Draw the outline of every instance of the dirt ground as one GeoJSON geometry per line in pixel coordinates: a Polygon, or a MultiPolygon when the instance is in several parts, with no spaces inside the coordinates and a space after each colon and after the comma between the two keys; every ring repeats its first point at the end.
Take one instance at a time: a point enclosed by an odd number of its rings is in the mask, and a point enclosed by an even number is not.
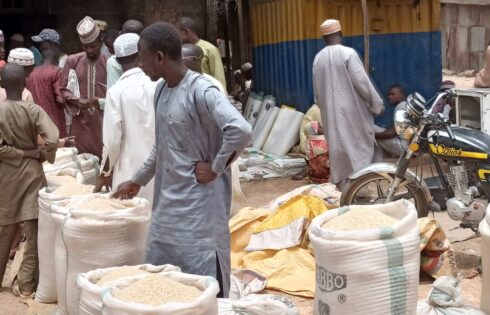
{"type": "MultiPolygon", "coordinates": [[[[463,279],[461,283],[465,302],[478,307],[480,302],[481,278],[474,270],[477,266],[480,253],[479,240],[481,239],[477,238],[466,241],[455,243],[456,256],[456,260],[461,272],[474,275],[473,279],[463,279]]],[[[248,182],[242,182],[242,188],[244,193],[247,198],[247,205],[253,207],[260,207],[268,204],[275,198],[298,187],[308,184],[308,181],[293,181],[289,179],[248,182]]],[[[52,305],[38,305],[31,302],[31,308],[13,296],[9,288],[5,288],[4,292],[0,292],[0,315],[53,315],[56,307],[52,305]]],[[[457,226],[457,223],[450,220],[447,216],[445,212],[435,213],[435,216],[446,230],[451,241],[459,241],[464,240],[472,236],[472,232],[460,229],[450,230],[457,226]]],[[[300,310],[302,314],[312,314],[313,310],[313,300],[298,297],[288,296],[300,310]]],[[[431,287],[430,281],[419,285],[419,298],[421,299],[426,297],[431,287]]],[[[279,292],[269,292],[271,293],[285,295],[279,292]]]]}
{"type": "Polygon", "coordinates": [[[456,88],[461,89],[469,89],[474,88],[473,84],[475,79],[475,77],[469,77],[454,75],[444,75],[443,77],[443,81],[446,80],[450,80],[456,83],[456,88]]]}

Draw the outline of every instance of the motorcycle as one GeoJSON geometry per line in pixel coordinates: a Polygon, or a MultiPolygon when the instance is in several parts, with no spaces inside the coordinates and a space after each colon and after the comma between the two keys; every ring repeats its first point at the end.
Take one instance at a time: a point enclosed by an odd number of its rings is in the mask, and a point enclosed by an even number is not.
{"type": "Polygon", "coordinates": [[[478,225],[485,216],[486,208],[490,199],[490,135],[473,129],[451,126],[451,122],[440,113],[434,113],[435,104],[442,98],[450,98],[455,96],[453,89],[437,95],[436,99],[430,109],[426,110],[427,102],[419,93],[408,95],[406,107],[395,112],[394,124],[397,134],[405,139],[407,144],[402,153],[396,165],[388,163],[378,163],[372,164],[350,175],[341,195],[341,205],[362,204],[374,204],[385,203],[402,199],[407,199],[414,203],[420,217],[427,216],[429,210],[440,210],[439,205],[432,201],[431,194],[417,167],[415,172],[409,169],[409,162],[415,157],[428,153],[431,161],[430,166],[431,170],[433,165],[444,190],[448,215],[454,220],[461,222],[460,226],[478,232],[478,225]],[[441,161],[447,163],[449,171],[445,175],[441,166],[441,161]]]}

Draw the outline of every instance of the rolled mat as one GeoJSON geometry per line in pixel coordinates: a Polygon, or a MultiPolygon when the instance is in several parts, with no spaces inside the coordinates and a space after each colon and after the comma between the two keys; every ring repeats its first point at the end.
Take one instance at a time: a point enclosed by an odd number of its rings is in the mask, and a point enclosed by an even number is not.
{"type": "Polygon", "coordinates": [[[282,156],[286,155],[289,151],[299,140],[299,130],[304,114],[284,105],[280,110],[272,128],[264,145],[262,151],[273,155],[282,156]]]}
{"type": "Polygon", "coordinates": [[[278,115],[280,111],[279,107],[272,106],[268,110],[261,113],[263,120],[260,122],[256,123],[256,127],[254,129],[252,137],[253,145],[254,148],[261,149],[264,145],[278,115]]]}

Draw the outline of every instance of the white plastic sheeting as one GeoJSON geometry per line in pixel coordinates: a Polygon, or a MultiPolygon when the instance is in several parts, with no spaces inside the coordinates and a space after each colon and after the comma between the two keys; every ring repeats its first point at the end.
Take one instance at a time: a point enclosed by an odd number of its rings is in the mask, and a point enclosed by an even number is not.
{"type": "MultiPolygon", "coordinates": [[[[253,143],[253,147],[258,149],[262,149],[272,129],[280,110],[278,107],[270,106],[260,113],[259,119],[255,126],[253,130],[252,139],[253,143]]],[[[266,104],[266,108],[269,104],[266,104]]]]}

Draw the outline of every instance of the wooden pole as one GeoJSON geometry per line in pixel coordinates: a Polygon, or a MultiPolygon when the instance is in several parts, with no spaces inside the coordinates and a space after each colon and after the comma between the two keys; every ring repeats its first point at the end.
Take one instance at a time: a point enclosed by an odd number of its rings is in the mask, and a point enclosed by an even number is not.
{"type": "Polygon", "coordinates": [[[361,0],[362,2],[363,19],[364,39],[364,64],[366,72],[369,74],[369,52],[370,48],[369,37],[369,18],[368,11],[367,0],[361,0]]]}

